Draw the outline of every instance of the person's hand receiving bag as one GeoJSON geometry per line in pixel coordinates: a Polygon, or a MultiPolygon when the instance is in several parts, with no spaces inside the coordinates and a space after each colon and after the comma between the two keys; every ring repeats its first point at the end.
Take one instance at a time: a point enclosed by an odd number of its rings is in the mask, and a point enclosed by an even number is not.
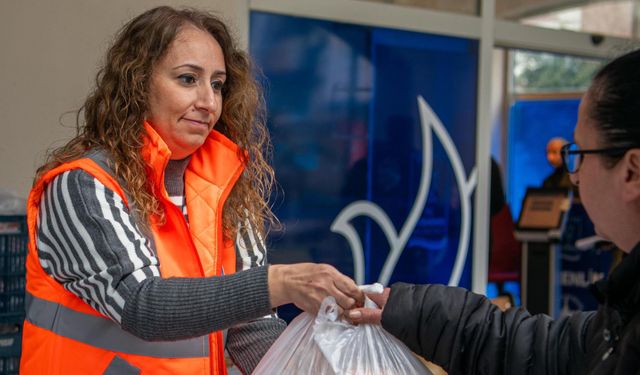
{"type": "Polygon", "coordinates": [[[355,308],[346,312],[346,314],[351,321],[355,324],[380,324],[381,322],[382,312],[387,302],[389,296],[390,290],[389,288],[385,288],[381,294],[371,293],[367,294],[366,297],[372,300],[377,306],[373,307],[369,307],[365,306],[361,308],[355,308]]]}

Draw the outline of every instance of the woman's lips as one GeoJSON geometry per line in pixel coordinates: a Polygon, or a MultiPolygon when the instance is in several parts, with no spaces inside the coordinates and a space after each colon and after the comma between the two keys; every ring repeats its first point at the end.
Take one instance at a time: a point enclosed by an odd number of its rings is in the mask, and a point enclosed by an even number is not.
{"type": "Polygon", "coordinates": [[[185,120],[191,123],[198,125],[204,126],[208,128],[209,128],[209,121],[205,121],[194,119],[186,118],[182,118],[185,120]]]}

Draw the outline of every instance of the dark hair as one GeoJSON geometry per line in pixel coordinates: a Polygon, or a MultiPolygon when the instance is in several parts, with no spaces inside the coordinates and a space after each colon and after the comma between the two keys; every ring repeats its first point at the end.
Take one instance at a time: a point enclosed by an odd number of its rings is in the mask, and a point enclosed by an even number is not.
{"type": "Polygon", "coordinates": [[[267,161],[271,150],[271,145],[264,119],[264,102],[260,88],[253,76],[249,57],[236,44],[222,20],[209,13],[193,9],[175,9],[165,5],[148,10],[127,23],[116,36],[97,75],[95,89],[87,98],[78,117],[78,134],[65,145],[53,151],[44,165],[38,169],[36,180],[47,171],[63,163],[83,157],[88,150],[98,147],[107,151],[112,155],[114,170],[130,195],[141,218],[148,219],[152,215],[159,215],[162,219],[164,214],[147,175],[151,173],[142,156],[145,132],[143,124],[145,120],[150,77],[157,63],[166,53],[180,31],[187,24],[208,32],[219,44],[224,54],[227,77],[223,94],[222,114],[214,128],[236,143],[240,149],[238,155],[245,163],[245,170],[234,187],[223,209],[223,223],[225,234],[230,235],[248,218],[255,229],[264,234],[266,222],[276,222],[268,202],[274,178],[273,170],[267,161]]]}
{"type": "MultiPolygon", "coordinates": [[[[589,94],[589,110],[588,117],[595,121],[595,126],[602,137],[601,147],[626,149],[635,148],[640,148],[640,50],[636,50],[617,58],[605,65],[595,76],[589,94]]],[[[624,154],[615,155],[606,155],[607,165],[611,167],[621,159],[624,154]]]]}

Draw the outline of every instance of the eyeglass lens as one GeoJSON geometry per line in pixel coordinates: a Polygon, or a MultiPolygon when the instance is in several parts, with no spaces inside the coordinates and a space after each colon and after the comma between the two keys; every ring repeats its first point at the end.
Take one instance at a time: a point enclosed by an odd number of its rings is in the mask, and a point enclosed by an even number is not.
{"type": "Polygon", "coordinates": [[[580,163],[582,154],[574,152],[579,150],[579,148],[575,143],[571,143],[566,149],[565,155],[565,161],[567,169],[570,173],[574,173],[578,170],[580,163]]]}

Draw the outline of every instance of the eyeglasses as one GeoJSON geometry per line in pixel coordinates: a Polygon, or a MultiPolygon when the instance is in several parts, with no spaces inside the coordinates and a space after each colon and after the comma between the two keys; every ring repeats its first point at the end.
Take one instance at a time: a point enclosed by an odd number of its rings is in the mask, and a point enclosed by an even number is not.
{"type": "Polygon", "coordinates": [[[631,147],[622,147],[586,150],[580,150],[578,146],[574,143],[565,144],[561,149],[561,155],[564,167],[568,173],[573,174],[579,170],[584,154],[604,154],[612,156],[623,156],[631,147]]]}

